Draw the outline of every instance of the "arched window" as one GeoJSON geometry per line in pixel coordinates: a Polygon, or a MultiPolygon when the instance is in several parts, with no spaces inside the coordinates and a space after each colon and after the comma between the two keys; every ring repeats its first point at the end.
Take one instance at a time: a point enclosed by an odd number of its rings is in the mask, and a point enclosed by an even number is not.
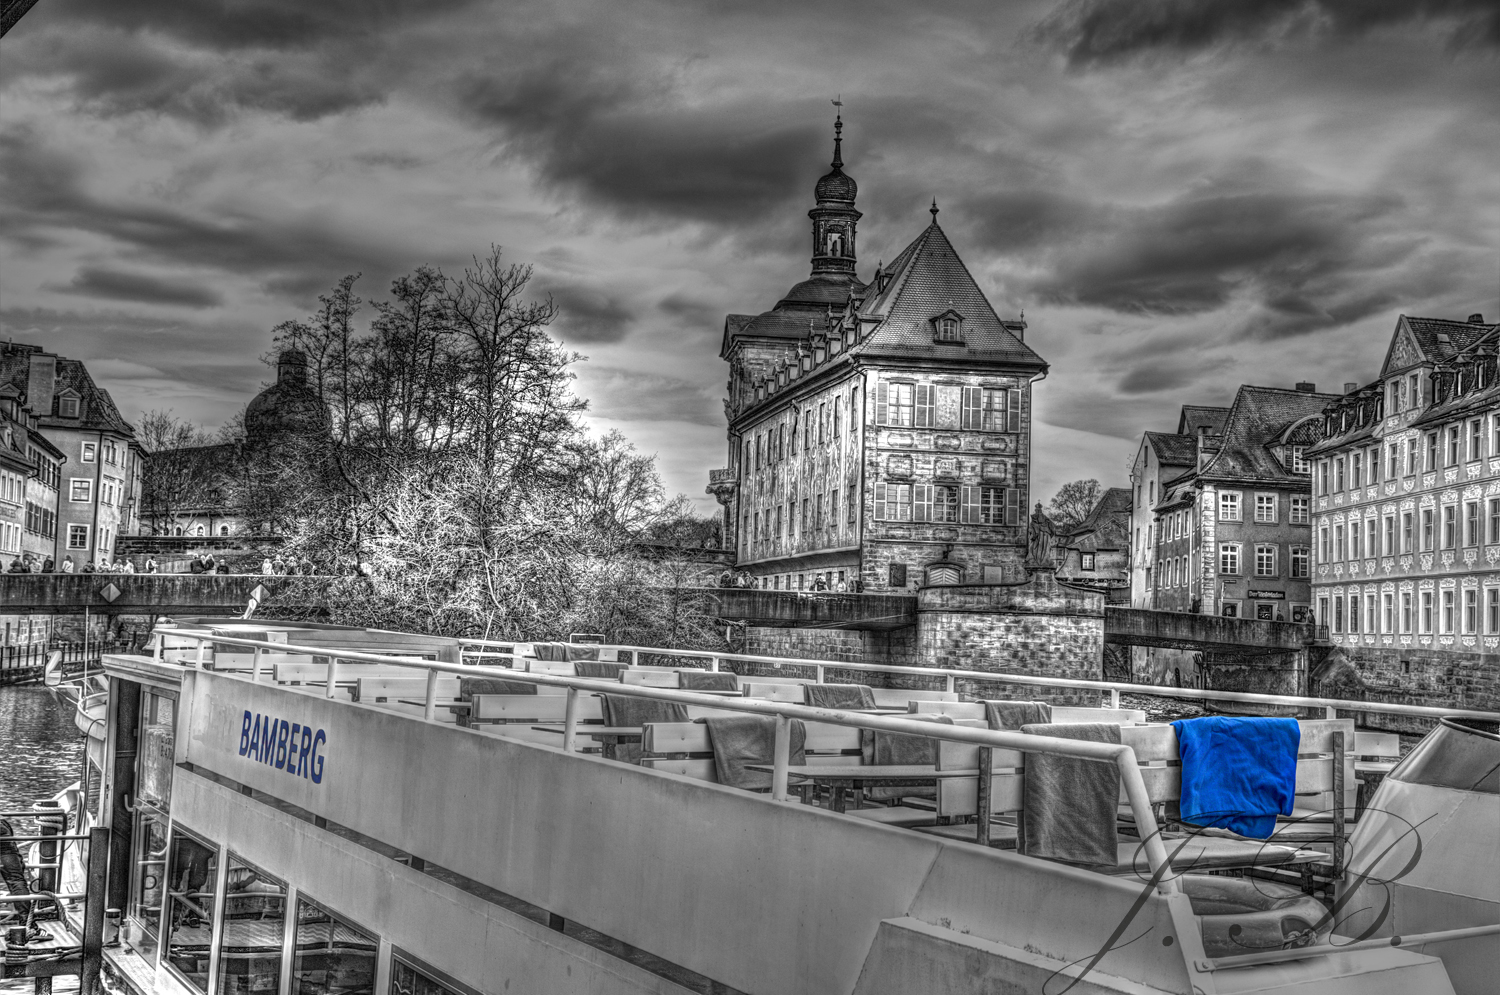
{"type": "Polygon", "coordinates": [[[957,585],[962,583],[963,571],[959,566],[947,563],[933,564],[927,568],[927,586],[957,585]]]}
{"type": "Polygon", "coordinates": [[[204,537],[207,533],[206,527],[199,523],[194,530],[194,535],[198,537],[204,537]]]}
{"type": "Polygon", "coordinates": [[[183,527],[179,525],[175,527],[172,534],[175,536],[180,537],[184,535],[184,531],[183,527]]]}
{"type": "Polygon", "coordinates": [[[941,320],[939,330],[941,338],[945,340],[957,340],[959,324],[956,318],[947,317],[941,320]]]}
{"type": "Polygon", "coordinates": [[[219,531],[219,535],[226,537],[230,535],[230,530],[229,526],[225,525],[221,525],[219,531]]]}

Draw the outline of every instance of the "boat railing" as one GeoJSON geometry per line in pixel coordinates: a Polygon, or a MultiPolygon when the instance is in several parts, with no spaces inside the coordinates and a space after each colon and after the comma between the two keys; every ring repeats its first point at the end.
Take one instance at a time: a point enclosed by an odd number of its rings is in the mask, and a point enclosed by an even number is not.
{"type": "MultiPolygon", "coordinates": [[[[422,721],[435,722],[439,676],[488,677],[565,689],[566,697],[562,750],[577,753],[579,693],[620,695],[767,716],[775,720],[771,801],[790,802],[788,785],[792,719],[977,745],[984,750],[1004,749],[1087,759],[1116,764],[1150,872],[1146,884],[1164,897],[1180,937],[1193,929],[1187,897],[1172,867],[1135,751],[1130,746],[1025,734],[751,698],[716,695],[518,669],[439,661],[317,646],[265,642],[171,628],[157,628],[154,655],[162,659],[163,634],[197,641],[196,657],[182,666],[205,670],[211,643],[252,649],[255,662],[250,679],[259,680],[264,652],[310,654],[328,659],[325,696],[335,698],[340,663],[383,664],[427,673],[422,721]]],[[[1049,679],[980,672],[750,656],[623,646],[628,652],[714,659],[714,670],[725,659],[901,673],[1024,684],[1147,691],[1190,690],[1067,679],[1049,679]]],[[[1401,936],[1388,939],[1341,945],[1330,940],[1297,949],[1264,951],[1233,957],[1207,958],[1199,942],[1180,947],[1191,976],[1352,950],[1404,945],[1401,936]]],[[[1227,697],[1237,700],[1371,710],[1400,709],[1400,713],[1500,720],[1500,713],[1388,705],[1327,699],[1199,691],[1186,697],[1227,697]]],[[[1429,932],[1410,939],[1423,945],[1496,933],[1498,925],[1429,932]]],[[[528,659],[511,644],[465,639],[465,645],[508,646],[506,650],[485,650],[485,655],[517,661],[528,659]]],[[[247,679],[237,672],[225,672],[233,680],[247,679]]]]}
{"type": "MultiPolygon", "coordinates": [[[[1075,740],[930,722],[907,718],[772,701],[625,684],[612,680],[543,673],[510,668],[454,663],[331,648],[267,642],[173,629],[156,629],[157,634],[198,641],[197,658],[182,665],[206,670],[206,649],[210,644],[243,647],[256,654],[249,679],[259,679],[261,654],[268,652],[317,655],[328,659],[325,695],[334,698],[340,663],[380,664],[427,672],[422,721],[436,722],[438,676],[487,677],[566,689],[566,699],[562,750],[577,752],[579,692],[619,695],[767,716],[775,719],[771,800],[787,802],[792,719],[970,744],[980,747],[1058,755],[1112,763],[1118,768],[1155,888],[1166,895],[1180,892],[1180,886],[1170,871],[1166,849],[1134,750],[1128,745],[1075,740]]],[[[518,653],[494,654],[522,660],[518,653]]],[[[160,658],[162,639],[157,639],[156,655],[160,658]]]]}
{"type": "MultiPolygon", "coordinates": [[[[828,670],[911,675],[944,681],[944,690],[955,693],[958,681],[1093,690],[1108,694],[1109,708],[1120,708],[1120,694],[1125,693],[1205,701],[1223,701],[1324,709],[1327,718],[1336,718],[1339,711],[1376,713],[1436,719],[1445,717],[1500,722],[1500,712],[1450,707],[1193,688],[969,670],[771,656],[613,644],[603,644],[597,648],[629,655],[632,664],[638,664],[642,656],[709,661],[709,671],[719,671],[727,661],[813,669],[816,683],[824,683],[828,670]]],[[[463,639],[460,646],[480,646],[484,655],[516,656],[512,653],[497,653],[489,647],[512,646],[516,644],[485,640],[463,639]]]]}

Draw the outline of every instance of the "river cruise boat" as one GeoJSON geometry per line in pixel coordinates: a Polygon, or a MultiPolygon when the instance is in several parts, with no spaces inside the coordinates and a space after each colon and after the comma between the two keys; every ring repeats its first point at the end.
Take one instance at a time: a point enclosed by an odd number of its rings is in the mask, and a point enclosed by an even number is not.
{"type": "Polygon", "coordinates": [[[1307,993],[1311,995],[1481,995],[1500,972],[1500,738],[1480,730],[1499,715],[1406,708],[1405,713],[1446,719],[1398,764],[1395,737],[1367,732],[1365,718],[1403,707],[1152,687],[1151,693],[1277,706],[1296,719],[1296,809],[1267,842],[1185,826],[1179,818],[1185,768],[1174,729],[1120,703],[1122,684],[599,646],[508,645],[328,626],[202,619],[162,626],[150,655],[106,657],[107,692],[86,697],[99,742],[78,795],[89,821],[109,827],[108,898],[121,923],[104,937],[108,988],[166,995],[538,995],[542,993],[1154,993],[1307,993]],[[1004,719],[1031,698],[1049,706],[1024,732],[1004,719]],[[1058,856],[1103,838],[1104,859],[1086,863],[1058,856]],[[1012,702],[998,707],[973,699],[977,689],[1012,702]],[[923,690],[883,688],[895,674],[923,690]]]}

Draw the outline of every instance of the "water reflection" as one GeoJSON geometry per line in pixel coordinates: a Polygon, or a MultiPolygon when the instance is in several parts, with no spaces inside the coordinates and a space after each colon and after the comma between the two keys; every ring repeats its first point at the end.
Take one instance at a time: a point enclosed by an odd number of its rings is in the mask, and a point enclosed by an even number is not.
{"type": "Polygon", "coordinates": [[[54,795],[82,776],[85,739],[73,722],[73,705],[44,687],[22,687],[0,687],[0,790],[0,810],[26,809],[37,799],[54,795]]]}

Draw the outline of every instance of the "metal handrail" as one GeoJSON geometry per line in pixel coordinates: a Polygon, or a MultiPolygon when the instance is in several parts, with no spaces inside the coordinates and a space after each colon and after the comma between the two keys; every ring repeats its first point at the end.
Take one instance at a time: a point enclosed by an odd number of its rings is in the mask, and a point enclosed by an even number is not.
{"type": "MultiPolygon", "coordinates": [[[[684,650],[605,643],[598,648],[629,652],[637,659],[641,653],[680,658],[711,659],[711,670],[718,670],[721,660],[816,668],[817,682],[822,684],[826,668],[904,674],[947,679],[947,690],[954,691],[954,681],[961,679],[1034,686],[1079,688],[1111,692],[1112,707],[1117,707],[1120,692],[1202,700],[1231,701],[1303,707],[1320,707],[1330,711],[1337,709],[1435,718],[1448,717],[1500,722],[1500,712],[1469,709],[1299,696],[1182,688],[1168,686],[966,670],[739,654],[706,650],[684,650]]],[[[496,645],[494,641],[461,639],[460,645],[496,645]]]]}
{"type": "MultiPolygon", "coordinates": [[[[1134,750],[1127,745],[1092,742],[952,725],[751,698],[739,698],[627,684],[606,680],[527,672],[506,668],[459,664],[287,643],[276,645],[278,651],[316,654],[329,657],[328,697],[333,697],[338,660],[385,664],[426,671],[428,676],[423,719],[435,720],[436,675],[487,676],[567,689],[563,750],[575,751],[578,691],[615,694],[771,716],[776,720],[773,758],[772,801],[787,801],[791,718],[971,744],[981,747],[1060,755],[1114,763],[1119,771],[1156,888],[1165,895],[1181,891],[1169,870],[1168,857],[1134,750]]],[[[265,642],[173,629],[158,629],[153,631],[197,639],[201,651],[206,642],[266,649],[265,642]]],[[[235,679],[245,679],[235,674],[223,675],[235,679]]]]}

